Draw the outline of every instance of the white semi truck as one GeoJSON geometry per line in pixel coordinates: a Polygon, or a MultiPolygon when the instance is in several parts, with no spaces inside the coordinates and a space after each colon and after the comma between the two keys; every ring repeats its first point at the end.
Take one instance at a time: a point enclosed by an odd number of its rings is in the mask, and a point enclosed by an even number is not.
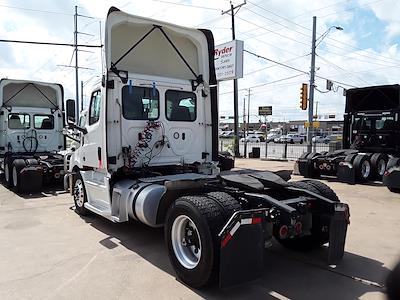
{"type": "Polygon", "coordinates": [[[44,183],[56,180],[62,180],[64,174],[63,156],[59,152],[65,149],[65,137],[62,132],[64,125],[63,87],[59,84],[26,80],[2,79],[0,85],[0,165],[5,177],[5,183],[9,188],[13,188],[18,192],[24,192],[39,191],[44,183]]]}
{"type": "Polygon", "coordinates": [[[201,287],[217,280],[222,287],[259,277],[263,270],[264,249],[274,237],[285,246],[294,249],[311,249],[329,242],[328,261],[335,264],[342,258],[350,210],[329,187],[317,181],[289,182],[290,172],[284,171],[275,173],[250,170],[220,172],[218,158],[218,108],[217,85],[214,66],[214,45],[212,33],[208,30],[186,28],[158,21],[130,15],[112,7],[107,16],[105,32],[105,52],[106,66],[102,80],[92,91],[85,127],[69,124],[73,129],[81,131],[81,145],[67,158],[69,171],[65,178],[65,185],[74,198],[76,212],[81,215],[95,213],[114,222],[125,222],[132,219],[154,227],[164,227],[166,245],[171,263],[179,279],[193,287],[201,287]]]}

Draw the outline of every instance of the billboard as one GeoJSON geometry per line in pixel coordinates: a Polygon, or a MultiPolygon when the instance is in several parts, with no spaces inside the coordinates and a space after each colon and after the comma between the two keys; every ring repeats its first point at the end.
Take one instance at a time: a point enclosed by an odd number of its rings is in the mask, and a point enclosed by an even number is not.
{"type": "Polygon", "coordinates": [[[219,45],[215,46],[214,55],[214,60],[216,75],[217,80],[219,81],[235,79],[243,77],[243,41],[235,40],[219,45]]]}
{"type": "Polygon", "coordinates": [[[265,116],[272,115],[272,106],[259,106],[258,109],[258,115],[261,116],[265,116]]]}

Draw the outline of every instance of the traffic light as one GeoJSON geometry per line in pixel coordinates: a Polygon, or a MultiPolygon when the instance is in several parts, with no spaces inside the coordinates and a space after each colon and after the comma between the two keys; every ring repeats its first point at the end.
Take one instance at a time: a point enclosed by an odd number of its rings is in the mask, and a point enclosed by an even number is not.
{"type": "Polygon", "coordinates": [[[300,92],[300,108],[303,110],[307,110],[308,100],[308,85],[305,83],[303,83],[300,92]]]}

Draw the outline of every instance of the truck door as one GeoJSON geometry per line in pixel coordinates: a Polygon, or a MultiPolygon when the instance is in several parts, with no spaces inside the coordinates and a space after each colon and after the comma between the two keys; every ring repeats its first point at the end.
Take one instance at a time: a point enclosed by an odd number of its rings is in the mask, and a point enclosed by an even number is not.
{"type": "Polygon", "coordinates": [[[101,114],[101,91],[96,89],[92,94],[89,108],[87,126],[86,125],[87,133],[83,137],[83,144],[81,147],[82,158],[82,162],[84,166],[102,169],[105,166],[101,156],[103,149],[102,150],[103,142],[103,129],[102,122],[100,122],[101,114]]]}
{"type": "Polygon", "coordinates": [[[181,159],[185,162],[190,163],[202,160],[202,153],[205,152],[205,136],[206,124],[204,116],[204,103],[200,93],[192,92],[190,87],[188,87],[184,90],[172,89],[167,89],[165,92],[165,114],[166,122],[168,125],[167,135],[171,145],[171,149],[174,155],[181,159]]]}

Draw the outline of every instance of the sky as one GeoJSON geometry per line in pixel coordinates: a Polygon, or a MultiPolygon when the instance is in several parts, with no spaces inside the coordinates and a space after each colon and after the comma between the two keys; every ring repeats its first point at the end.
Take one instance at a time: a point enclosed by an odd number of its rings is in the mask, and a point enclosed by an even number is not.
{"type": "MultiPolygon", "coordinates": [[[[296,0],[248,0],[235,14],[236,39],[244,41],[244,49],[268,59],[263,59],[244,52],[244,77],[238,80],[239,90],[239,117],[243,118],[243,103],[247,101],[250,93],[250,121],[258,121],[258,106],[273,106],[273,114],[268,120],[277,121],[302,120],[307,118],[307,113],[299,108],[301,83],[308,83],[311,59],[312,22],[313,16],[317,17],[316,81],[315,104],[321,117],[334,113],[340,120],[344,110],[344,89],[383,84],[397,84],[400,73],[400,48],[400,22],[398,16],[400,0],[322,0],[318,1],[296,0]],[[326,91],[326,79],[334,82],[332,91],[326,91]],[[340,26],[344,30],[335,30],[333,26],[340,26]],[[317,39],[329,31],[324,39],[317,39]],[[283,66],[272,61],[288,65],[283,66]]],[[[73,43],[74,17],[75,6],[78,6],[78,17],[79,44],[101,45],[105,18],[111,5],[129,13],[178,24],[183,26],[209,29],[213,32],[216,45],[231,41],[231,16],[220,13],[230,8],[230,2],[226,0],[114,0],[0,0],[0,39],[64,43],[73,43]]],[[[28,79],[61,83],[64,87],[66,98],[75,98],[75,77],[74,64],[73,47],[33,45],[0,42],[0,78],[28,79]]],[[[78,54],[80,68],[78,81],[83,81],[85,100],[89,94],[93,84],[101,74],[101,51],[95,48],[83,49],[78,54]]],[[[233,81],[221,81],[219,85],[220,116],[233,116],[233,81]]],[[[244,1],[233,1],[235,6],[244,1]]]]}

